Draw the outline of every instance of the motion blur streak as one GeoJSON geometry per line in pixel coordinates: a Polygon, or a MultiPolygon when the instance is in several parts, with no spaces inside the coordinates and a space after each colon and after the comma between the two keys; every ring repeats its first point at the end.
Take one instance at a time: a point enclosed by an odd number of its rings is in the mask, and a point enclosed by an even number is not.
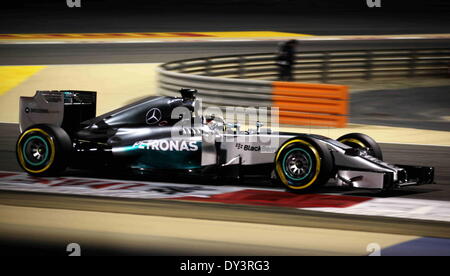
{"type": "Polygon", "coordinates": [[[0,95],[6,92],[15,87],[29,78],[41,70],[45,68],[45,66],[0,66],[0,95]]]}

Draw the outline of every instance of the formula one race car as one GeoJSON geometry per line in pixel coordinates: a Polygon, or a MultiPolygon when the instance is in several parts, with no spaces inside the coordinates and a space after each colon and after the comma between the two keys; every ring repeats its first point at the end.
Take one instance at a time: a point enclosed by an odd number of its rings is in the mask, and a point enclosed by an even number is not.
{"type": "Polygon", "coordinates": [[[255,129],[241,131],[239,124],[225,122],[221,117],[212,115],[207,116],[199,115],[197,109],[196,89],[180,89],[181,97],[152,96],[97,117],[96,118],[96,92],[80,91],[38,91],[34,97],[20,97],[20,135],[17,141],[16,149],[18,162],[25,171],[34,176],[48,176],[61,173],[68,167],[94,168],[100,166],[116,170],[129,170],[137,172],[163,173],[167,175],[177,172],[213,175],[218,178],[231,177],[239,179],[247,175],[259,175],[271,179],[292,191],[311,191],[323,185],[333,178],[338,186],[384,190],[388,190],[405,186],[433,183],[434,168],[388,164],[383,161],[381,149],[375,141],[366,135],[357,133],[348,134],[335,140],[317,135],[293,133],[276,133],[263,128],[258,121],[255,129]]]}

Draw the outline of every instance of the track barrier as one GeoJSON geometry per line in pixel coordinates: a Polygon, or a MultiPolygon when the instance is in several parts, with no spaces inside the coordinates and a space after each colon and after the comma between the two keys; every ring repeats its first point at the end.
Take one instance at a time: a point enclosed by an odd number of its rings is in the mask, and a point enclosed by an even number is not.
{"type": "Polygon", "coordinates": [[[247,106],[280,107],[280,122],[285,124],[345,127],[347,123],[349,96],[347,87],[343,85],[329,84],[342,82],[346,80],[366,80],[399,77],[408,78],[426,76],[449,76],[450,58],[450,49],[408,49],[362,50],[307,52],[297,53],[297,60],[294,70],[294,76],[295,82],[277,82],[278,68],[276,64],[276,53],[266,53],[209,57],[175,61],[164,64],[159,67],[159,94],[171,96],[178,95],[178,90],[182,87],[195,88],[206,105],[223,106],[247,106]]]}

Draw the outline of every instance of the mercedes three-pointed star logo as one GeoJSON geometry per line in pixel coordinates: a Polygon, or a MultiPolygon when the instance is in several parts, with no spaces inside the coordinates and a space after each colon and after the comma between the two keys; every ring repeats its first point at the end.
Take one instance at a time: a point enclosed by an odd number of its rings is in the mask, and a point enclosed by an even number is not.
{"type": "Polygon", "coordinates": [[[146,115],[146,123],[149,125],[153,125],[159,122],[162,118],[162,114],[159,108],[153,108],[149,110],[146,115]]]}

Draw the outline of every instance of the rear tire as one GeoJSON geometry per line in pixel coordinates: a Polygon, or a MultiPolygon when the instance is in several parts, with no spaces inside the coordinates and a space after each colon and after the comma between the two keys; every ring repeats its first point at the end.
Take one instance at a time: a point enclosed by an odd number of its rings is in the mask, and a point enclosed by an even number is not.
{"type": "Polygon", "coordinates": [[[333,170],[333,162],[331,154],[327,147],[319,141],[306,136],[300,136],[287,141],[281,146],[275,157],[275,170],[276,182],[286,187],[288,191],[295,192],[310,192],[315,190],[326,184],[330,177],[333,170]]]}
{"type": "Polygon", "coordinates": [[[38,125],[34,125],[25,130],[19,137],[16,144],[16,155],[19,165],[29,174],[35,176],[51,176],[58,175],[66,169],[72,150],[72,144],[69,136],[62,128],[52,125],[40,124],[38,125]]]}
{"type": "Polygon", "coordinates": [[[383,160],[382,150],[376,141],[367,135],[360,133],[351,133],[340,137],[336,140],[344,144],[354,148],[368,148],[369,150],[368,154],[380,160],[383,160]]]}

